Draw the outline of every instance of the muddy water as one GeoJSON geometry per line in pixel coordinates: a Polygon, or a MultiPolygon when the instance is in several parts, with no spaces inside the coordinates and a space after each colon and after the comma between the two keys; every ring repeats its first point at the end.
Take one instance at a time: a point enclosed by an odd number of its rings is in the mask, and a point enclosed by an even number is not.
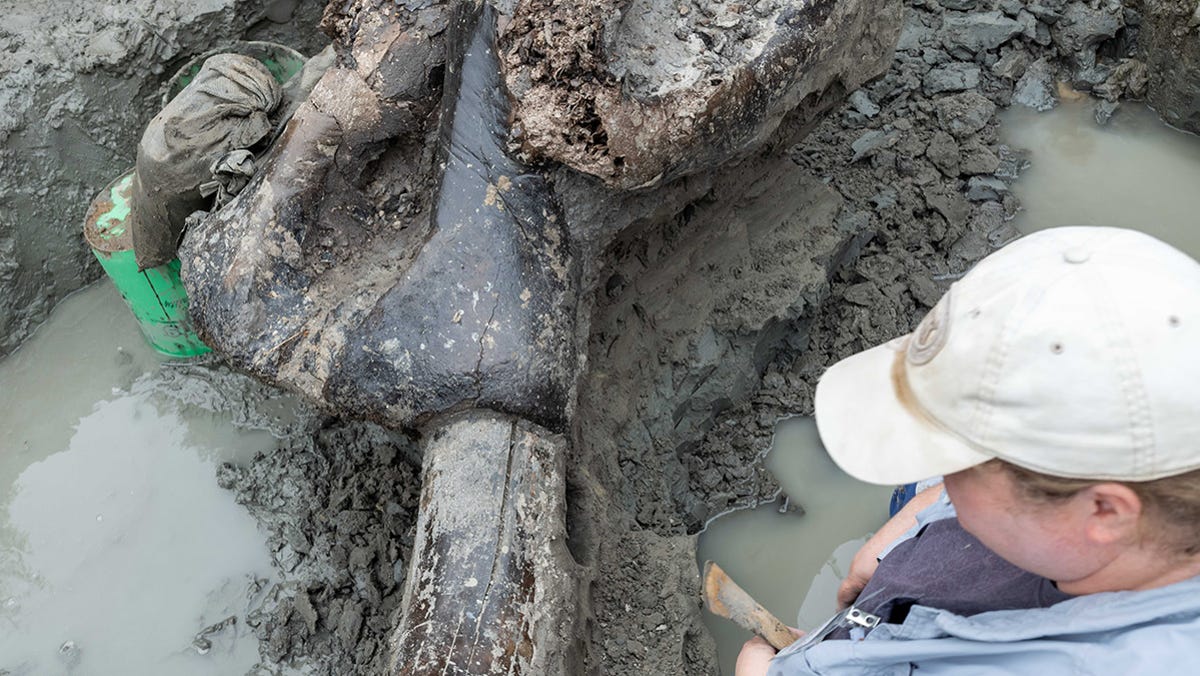
{"type": "Polygon", "coordinates": [[[253,519],[215,481],[215,469],[223,461],[238,462],[277,443],[268,432],[239,430],[224,418],[164,401],[154,390],[155,379],[166,366],[143,342],[112,284],[102,282],[67,299],[25,345],[0,363],[0,674],[174,674],[241,674],[257,662],[257,643],[244,622],[252,580],[272,578],[269,553],[253,519]],[[238,623],[223,629],[196,643],[198,632],[233,615],[238,623]]]}
{"type": "Polygon", "coordinates": [[[1013,190],[1025,207],[1014,224],[1023,232],[1058,226],[1083,224],[1126,227],[1143,230],[1198,258],[1200,251],[1200,138],[1166,126],[1149,107],[1124,103],[1106,127],[1094,123],[1092,102],[1066,103],[1044,114],[1017,105],[1001,115],[1006,142],[1030,152],[1031,167],[1016,183],[1013,190]]]}
{"type": "MultiPolygon", "coordinates": [[[[794,510],[780,512],[780,501],[749,510],[733,512],[713,521],[701,536],[698,551],[700,562],[710,558],[722,565],[732,578],[784,622],[811,630],[835,611],[836,588],[863,539],[886,520],[887,503],[892,489],[860,483],[839,470],[823,450],[812,418],[792,418],[778,423],[766,466],[778,479],[794,510]]],[[[705,613],[705,622],[716,639],[722,674],[732,674],[737,653],[749,635],[727,621],[705,613]]]]}

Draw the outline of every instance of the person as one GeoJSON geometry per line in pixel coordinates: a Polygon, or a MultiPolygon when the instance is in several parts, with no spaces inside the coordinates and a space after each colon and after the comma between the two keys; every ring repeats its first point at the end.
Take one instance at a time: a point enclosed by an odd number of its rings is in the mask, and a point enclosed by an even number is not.
{"type": "Polygon", "coordinates": [[[953,285],[911,334],[832,365],[818,384],[815,401],[817,427],[832,459],[848,473],[867,482],[894,485],[943,476],[916,496],[861,549],[839,591],[839,601],[857,610],[778,653],[759,638],[747,642],[738,658],[737,676],[822,674],[1165,674],[1194,672],[1200,642],[1200,263],[1148,235],[1117,228],[1073,227],[1045,230],[1022,238],[987,257],[953,285]]]}

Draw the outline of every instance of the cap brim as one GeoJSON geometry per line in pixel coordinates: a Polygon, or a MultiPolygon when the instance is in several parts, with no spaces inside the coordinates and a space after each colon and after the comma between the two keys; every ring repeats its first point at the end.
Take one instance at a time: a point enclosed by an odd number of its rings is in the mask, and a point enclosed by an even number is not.
{"type": "Polygon", "coordinates": [[[960,471],[987,461],[993,457],[974,448],[964,440],[911,410],[899,400],[892,376],[894,362],[898,355],[897,340],[851,356],[833,365],[820,379],[815,394],[815,413],[818,430],[824,446],[835,463],[851,476],[869,483],[891,485],[905,484],[960,471]]]}

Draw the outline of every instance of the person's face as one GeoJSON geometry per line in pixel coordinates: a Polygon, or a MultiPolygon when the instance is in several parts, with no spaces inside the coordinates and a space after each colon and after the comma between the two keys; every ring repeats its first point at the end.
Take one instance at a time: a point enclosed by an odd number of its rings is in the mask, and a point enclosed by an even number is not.
{"type": "Polygon", "coordinates": [[[1062,503],[1043,504],[1023,498],[1007,472],[993,465],[986,465],[945,476],[945,489],[957,512],[961,526],[999,556],[1022,569],[1060,583],[1079,580],[1095,572],[1101,563],[1088,545],[1084,523],[1080,521],[1080,508],[1070,499],[1062,503]]]}

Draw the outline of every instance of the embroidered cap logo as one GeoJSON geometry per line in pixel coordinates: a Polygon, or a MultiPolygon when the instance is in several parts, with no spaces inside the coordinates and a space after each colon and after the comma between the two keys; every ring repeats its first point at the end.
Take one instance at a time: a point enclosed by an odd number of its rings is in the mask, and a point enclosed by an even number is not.
{"type": "Polygon", "coordinates": [[[934,359],[947,343],[950,327],[953,288],[951,288],[927,314],[912,334],[908,344],[906,359],[908,363],[917,366],[925,365],[934,359]]]}

